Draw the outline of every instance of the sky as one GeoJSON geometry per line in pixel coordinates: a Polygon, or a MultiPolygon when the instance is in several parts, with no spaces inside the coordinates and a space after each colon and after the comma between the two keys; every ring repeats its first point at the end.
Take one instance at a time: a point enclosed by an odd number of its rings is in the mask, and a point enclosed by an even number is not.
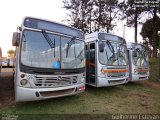
{"type": "MultiPolygon", "coordinates": [[[[67,19],[67,10],[63,8],[63,0],[1,0],[0,3],[0,13],[1,17],[0,22],[0,46],[2,49],[2,56],[5,57],[7,56],[7,51],[10,49],[14,49],[14,47],[12,47],[12,36],[13,32],[16,32],[17,26],[20,26],[24,17],[27,16],[29,16],[41,18],[49,20],[54,21],[65,24],[67,24],[68,23],[63,23],[62,21],[67,19]]],[[[131,28],[125,27],[125,38],[127,42],[134,42],[134,28],[131,28]]],[[[122,37],[123,37],[123,23],[119,22],[117,25],[117,26],[112,33],[113,33],[122,37]]],[[[139,33],[141,29],[140,30],[140,26],[138,29],[138,41],[142,41],[142,39],[139,33]]]]}

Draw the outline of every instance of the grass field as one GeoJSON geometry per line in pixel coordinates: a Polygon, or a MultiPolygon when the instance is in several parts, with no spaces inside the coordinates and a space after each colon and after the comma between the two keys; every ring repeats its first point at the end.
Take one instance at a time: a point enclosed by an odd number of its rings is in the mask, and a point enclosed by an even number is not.
{"type": "Polygon", "coordinates": [[[87,86],[86,89],[87,88],[85,92],[81,94],[73,96],[63,97],[59,98],[40,101],[30,102],[18,103],[14,103],[5,107],[1,109],[0,108],[0,112],[2,116],[13,115],[18,115],[20,119],[43,119],[47,118],[64,119],[68,118],[69,119],[73,118],[82,119],[98,119],[107,117],[111,117],[111,114],[159,114],[160,112],[160,82],[157,81],[158,73],[158,71],[154,71],[155,67],[157,67],[157,64],[155,60],[151,61],[151,76],[150,80],[142,82],[130,83],[125,84],[112,87],[96,88],[87,86]]]}

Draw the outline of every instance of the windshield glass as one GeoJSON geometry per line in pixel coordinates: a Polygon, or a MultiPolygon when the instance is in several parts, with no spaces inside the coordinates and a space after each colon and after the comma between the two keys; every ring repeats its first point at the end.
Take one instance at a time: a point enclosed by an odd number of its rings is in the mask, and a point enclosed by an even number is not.
{"type": "Polygon", "coordinates": [[[73,39],[69,37],[66,37],[45,32],[45,33],[42,32],[25,30],[23,34],[22,40],[21,53],[21,63],[27,66],[42,68],[50,68],[61,69],[59,68],[65,69],[80,68],[84,67],[84,42],[80,40],[74,39],[74,43],[69,42],[73,39]]]}
{"type": "Polygon", "coordinates": [[[103,42],[104,49],[103,53],[102,51],[100,52],[99,50],[99,60],[101,64],[110,65],[127,65],[127,49],[125,45],[124,44],[114,43],[116,42],[104,41],[100,41],[102,42],[101,45],[103,42]]]}
{"type": "Polygon", "coordinates": [[[149,53],[148,50],[144,47],[140,47],[142,48],[138,48],[134,50],[132,54],[133,58],[133,63],[138,66],[148,66],[149,64],[149,55],[148,57],[149,53]]]}

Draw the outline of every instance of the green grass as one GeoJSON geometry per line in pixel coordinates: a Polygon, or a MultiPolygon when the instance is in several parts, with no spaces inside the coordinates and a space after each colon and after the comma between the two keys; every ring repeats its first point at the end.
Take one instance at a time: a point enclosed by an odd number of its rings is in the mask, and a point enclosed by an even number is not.
{"type": "MultiPolygon", "coordinates": [[[[122,85],[115,86],[111,87],[97,88],[87,86],[87,88],[85,92],[81,94],[73,96],[70,96],[53,99],[32,102],[16,103],[12,105],[6,107],[0,110],[0,112],[2,116],[9,115],[17,115],[23,120],[27,119],[25,120],[31,119],[29,120],[40,119],[38,120],[44,119],[47,117],[49,119],[55,118],[56,119],[66,119],[66,118],[70,119],[74,118],[79,119],[92,119],[111,118],[111,114],[159,114],[160,112],[160,90],[155,89],[144,85],[143,83],[137,82],[135,83],[129,83],[122,85]]],[[[152,75],[152,74],[157,74],[157,71],[154,71],[155,67],[158,64],[154,62],[157,60],[151,60],[151,73],[151,77],[149,81],[156,81],[157,75],[156,76],[152,75]]],[[[160,83],[156,82],[158,84],[160,84],[160,83]]]]}
{"type": "Polygon", "coordinates": [[[150,79],[149,80],[157,82],[159,77],[159,68],[160,70],[159,65],[159,58],[151,58],[150,61],[150,71],[151,75],[150,73],[150,79]]]}

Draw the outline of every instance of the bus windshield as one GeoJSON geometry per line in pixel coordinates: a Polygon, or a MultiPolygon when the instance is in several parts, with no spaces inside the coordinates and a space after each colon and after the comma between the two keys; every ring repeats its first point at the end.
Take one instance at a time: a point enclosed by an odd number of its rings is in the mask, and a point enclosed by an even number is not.
{"type": "Polygon", "coordinates": [[[140,47],[142,48],[138,48],[134,50],[132,55],[133,57],[133,63],[138,66],[148,66],[149,65],[149,61],[148,50],[144,47],[140,47]]]}
{"type": "Polygon", "coordinates": [[[104,50],[105,51],[101,52],[99,50],[99,60],[101,64],[110,65],[119,65],[119,66],[123,65],[127,65],[127,49],[125,45],[123,44],[122,44],[115,42],[111,42],[107,40],[108,41],[101,41],[103,42],[104,50]]]}
{"type": "Polygon", "coordinates": [[[85,60],[84,55],[84,41],[74,38],[74,41],[72,37],[67,37],[55,34],[49,33],[42,31],[38,31],[24,30],[22,37],[21,52],[21,63],[24,65],[32,67],[43,68],[65,69],[80,68],[84,67],[85,60]]]}

